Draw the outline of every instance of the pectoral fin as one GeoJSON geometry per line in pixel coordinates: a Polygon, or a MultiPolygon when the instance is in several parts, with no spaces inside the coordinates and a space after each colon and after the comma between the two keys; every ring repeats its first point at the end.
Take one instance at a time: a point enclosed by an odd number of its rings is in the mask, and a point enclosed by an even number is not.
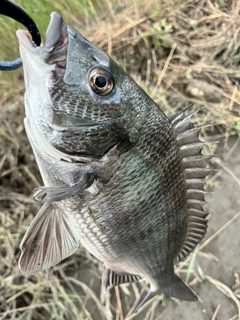
{"type": "Polygon", "coordinates": [[[53,266],[69,256],[76,251],[80,244],[80,239],[78,231],[72,218],[64,213],[58,206],[57,204],[44,204],[39,212],[29,227],[20,245],[22,251],[19,262],[19,268],[23,275],[28,276],[53,266]]]}
{"type": "Polygon", "coordinates": [[[70,186],[50,187],[42,187],[35,189],[34,197],[36,201],[44,203],[51,203],[63,200],[75,196],[85,189],[87,189],[93,182],[95,178],[95,174],[93,173],[87,173],[82,177],[84,178],[80,180],[76,183],[70,186]]]}

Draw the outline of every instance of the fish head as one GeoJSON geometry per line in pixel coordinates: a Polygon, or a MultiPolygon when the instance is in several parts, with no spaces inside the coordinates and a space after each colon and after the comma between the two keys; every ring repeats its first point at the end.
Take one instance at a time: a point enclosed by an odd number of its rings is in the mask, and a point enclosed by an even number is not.
{"type": "Polygon", "coordinates": [[[66,25],[58,14],[53,11],[49,26],[46,33],[46,39],[44,45],[39,47],[34,46],[28,34],[20,30],[16,33],[19,39],[21,56],[23,61],[26,88],[25,99],[26,117],[52,146],[67,154],[82,155],[94,157],[100,157],[113,146],[123,142],[134,144],[139,138],[142,125],[146,118],[149,106],[152,101],[145,93],[146,103],[142,103],[142,90],[107,54],[91,43],[71,27],[66,25]]]}

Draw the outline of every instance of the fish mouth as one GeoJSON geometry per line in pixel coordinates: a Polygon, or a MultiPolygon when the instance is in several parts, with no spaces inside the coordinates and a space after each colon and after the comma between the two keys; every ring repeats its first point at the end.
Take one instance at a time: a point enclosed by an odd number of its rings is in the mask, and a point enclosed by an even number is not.
{"type": "Polygon", "coordinates": [[[37,47],[32,40],[31,35],[27,32],[23,30],[17,30],[17,36],[19,40],[20,45],[25,48],[29,52],[33,54],[37,53],[41,56],[44,62],[50,65],[56,64],[56,67],[62,68],[66,68],[66,64],[68,48],[68,33],[67,28],[60,15],[55,12],[52,12],[50,22],[46,32],[45,41],[43,46],[37,47]]]}
{"type": "Polygon", "coordinates": [[[35,44],[32,40],[31,34],[24,30],[17,30],[16,34],[19,40],[20,45],[28,51],[32,53],[35,53],[38,47],[35,44]]]}
{"type": "Polygon", "coordinates": [[[56,64],[57,67],[62,68],[66,68],[66,64],[68,48],[68,33],[67,28],[60,15],[55,12],[54,11],[51,15],[50,23],[46,32],[46,38],[43,49],[42,55],[46,63],[51,64],[56,64]]]}

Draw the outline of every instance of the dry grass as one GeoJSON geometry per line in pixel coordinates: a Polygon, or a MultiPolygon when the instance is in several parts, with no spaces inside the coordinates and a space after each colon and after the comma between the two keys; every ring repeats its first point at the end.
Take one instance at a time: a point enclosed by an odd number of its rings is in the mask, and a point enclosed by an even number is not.
{"type": "MultiPolygon", "coordinates": [[[[209,125],[204,132],[204,136],[213,134],[218,137],[227,137],[240,132],[240,96],[239,85],[240,71],[238,67],[240,60],[240,25],[239,21],[240,7],[239,1],[212,1],[204,0],[182,1],[132,0],[130,6],[128,1],[102,1],[98,8],[91,0],[87,5],[80,7],[84,2],[72,1],[70,7],[66,6],[65,1],[53,1],[49,13],[45,8],[45,2],[41,1],[38,9],[33,5],[27,10],[38,23],[39,11],[44,17],[40,28],[43,32],[46,28],[50,11],[55,10],[63,14],[66,21],[115,58],[120,64],[152,97],[169,116],[193,102],[193,109],[203,105],[207,107],[196,118],[197,122],[215,121],[214,125],[209,125]]],[[[100,301],[98,289],[101,269],[101,264],[82,249],[49,272],[43,272],[25,279],[20,275],[17,264],[19,257],[19,244],[28,226],[39,209],[31,197],[33,189],[41,184],[41,179],[25,133],[22,120],[24,116],[23,99],[24,88],[22,70],[9,74],[0,73],[0,103],[1,107],[0,126],[0,305],[0,319],[111,319],[122,320],[136,299],[145,294],[145,288],[137,285],[121,287],[108,293],[104,307],[100,301]],[[80,274],[87,269],[91,273],[93,281],[83,282],[80,274]]],[[[236,275],[236,288],[232,290],[218,281],[204,274],[201,269],[195,262],[196,256],[201,255],[206,242],[188,259],[180,265],[179,271],[186,276],[187,281],[194,282],[208,281],[234,301],[239,311],[239,279],[236,275]]],[[[146,320],[157,319],[156,310],[163,310],[166,304],[164,297],[160,296],[143,308],[148,309],[144,316],[146,320]]],[[[1,42],[6,51],[4,58],[17,56],[17,49],[1,42]]],[[[6,40],[3,30],[7,20],[3,19],[5,24],[0,26],[1,39],[8,41],[14,37],[8,33],[6,40]]],[[[212,319],[216,319],[220,306],[214,312],[212,319]]],[[[225,170],[223,162],[219,159],[220,166],[225,170]]],[[[136,315],[129,315],[128,319],[133,319],[136,315]]]]}

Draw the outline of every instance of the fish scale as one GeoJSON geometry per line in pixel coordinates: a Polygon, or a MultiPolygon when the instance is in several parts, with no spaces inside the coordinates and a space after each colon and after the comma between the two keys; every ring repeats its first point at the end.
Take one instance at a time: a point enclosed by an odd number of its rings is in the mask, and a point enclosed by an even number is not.
{"type": "Polygon", "coordinates": [[[160,293],[183,300],[196,301],[198,296],[174,273],[174,266],[194,249],[204,236],[207,228],[207,214],[204,210],[204,180],[211,170],[205,168],[211,157],[200,154],[204,145],[198,138],[201,127],[194,127],[187,108],[169,119],[150,98],[109,56],[89,42],[70,26],[66,26],[58,14],[53,13],[46,35],[46,40],[43,46],[35,47],[24,31],[17,31],[26,81],[25,107],[26,111],[25,127],[45,185],[37,189],[34,196],[36,200],[45,203],[29,227],[20,245],[22,251],[19,263],[20,270],[25,275],[30,275],[55,265],[73,253],[81,244],[91,253],[103,262],[102,286],[103,290],[112,286],[145,280],[150,284],[149,293],[140,303],[136,311],[147,301],[160,293]]]}
{"type": "MultiPolygon", "coordinates": [[[[119,238],[122,238],[121,231],[123,229],[123,234],[126,238],[124,228],[131,229],[131,225],[124,225],[126,222],[126,217],[129,217],[125,215],[126,208],[125,203],[129,202],[128,195],[129,193],[130,198],[135,194],[135,190],[137,191],[141,190],[144,199],[147,194],[151,194],[152,192],[151,187],[155,192],[156,187],[156,183],[149,178],[149,184],[147,184],[142,176],[141,168],[132,172],[138,175],[139,181],[139,186],[135,175],[131,176],[130,174],[130,180],[134,182],[134,185],[128,187],[128,193],[125,189],[122,193],[126,196],[123,202],[122,200],[120,205],[118,201],[115,204],[115,208],[109,206],[108,201],[105,196],[102,196],[103,200],[99,199],[95,199],[95,201],[99,207],[99,211],[104,213],[109,218],[109,213],[103,209],[101,209],[101,203],[103,203],[107,209],[110,207],[111,212],[111,216],[113,216],[113,222],[108,218],[108,225],[110,225],[109,229],[115,231],[115,229],[118,233],[119,238]],[[143,181],[146,185],[145,190],[142,186],[143,181]],[[114,215],[116,214],[118,217],[117,222],[114,215]],[[119,231],[119,225],[123,226],[119,231]],[[121,210],[121,203],[123,208],[121,210]],[[113,223],[113,226],[110,224],[113,223]]],[[[148,199],[145,200],[146,208],[141,206],[141,201],[137,196],[136,203],[136,207],[135,211],[140,214],[138,210],[140,205],[143,212],[145,211],[147,217],[146,222],[149,220],[149,211],[153,208],[149,207],[149,203],[148,199]]],[[[124,171],[123,175],[129,179],[128,165],[129,167],[129,171],[132,171],[132,167],[131,158],[133,158],[134,163],[136,166],[136,160],[130,155],[130,159],[125,159],[124,163],[128,164],[124,171]]],[[[142,151],[142,147],[141,142],[139,148],[141,151],[142,161],[138,162],[144,162],[143,169],[142,171],[146,174],[147,178],[151,177],[151,173],[146,172],[145,165],[144,153],[142,151]]],[[[122,177],[122,172],[119,178],[119,182],[120,186],[125,183],[122,177]]],[[[119,189],[115,183],[114,190],[120,194],[119,189]]],[[[159,151],[154,144],[154,148],[153,152],[158,153],[159,151]]],[[[136,217],[133,221],[135,227],[138,220],[136,217]]],[[[124,252],[125,250],[124,241],[122,241],[123,244],[121,248],[124,252]]],[[[166,187],[173,185],[167,181],[166,183],[166,187]]],[[[147,154],[151,154],[151,148],[150,150],[146,150],[147,154]]],[[[106,260],[106,257],[101,257],[101,260],[106,260]]],[[[159,196],[159,202],[163,203],[162,200],[159,196]]],[[[163,222],[161,217],[159,217],[159,221],[163,222]]],[[[151,252],[148,248],[146,252],[150,253],[151,252]]],[[[152,163],[149,163],[149,167],[152,167],[152,163]]],[[[110,196],[109,201],[112,202],[112,198],[110,196]]],[[[152,203],[158,208],[158,204],[152,203]]],[[[117,254],[121,257],[121,251],[117,254]]],[[[159,232],[161,232],[161,228],[158,227],[159,232]]],[[[140,221],[144,227],[145,229],[144,223],[140,221]]],[[[133,241],[132,234],[131,236],[131,241],[133,241]]],[[[91,209],[91,200],[89,206],[91,209]]],[[[154,194],[154,198],[158,197],[154,194]]],[[[114,176],[115,181],[117,176],[114,176]]],[[[106,193],[103,190],[103,195],[106,193]]],[[[137,240],[139,235],[136,235],[137,240]]],[[[150,246],[151,245],[151,241],[149,241],[150,246]]],[[[159,169],[159,174],[161,171],[159,169]]],[[[129,210],[131,213],[132,214],[131,210],[129,210]]],[[[128,239],[125,240],[128,242],[128,239]]],[[[142,134],[144,135],[144,131],[142,134]]],[[[159,166],[162,164],[158,164],[159,166]]],[[[155,252],[154,255],[155,258],[155,252]]],[[[138,257],[135,258],[138,259],[138,257]]],[[[158,259],[161,260],[161,258],[158,259]]]]}
{"type": "Polygon", "coordinates": [[[112,108],[110,104],[103,114],[102,107],[97,104],[97,100],[94,104],[95,108],[93,112],[92,107],[93,106],[89,106],[88,101],[84,96],[80,97],[74,92],[69,91],[71,90],[66,89],[63,91],[57,87],[53,86],[50,90],[51,97],[53,104],[53,109],[69,114],[71,112],[75,117],[92,121],[96,121],[99,123],[113,118],[114,117],[118,117],[122,116],[122,112],[120,110],[112,108]],[[77,106],[77,113],[75,110],[77,106]],[[64,98],[68,96],[68,99],[64,98]]]}

